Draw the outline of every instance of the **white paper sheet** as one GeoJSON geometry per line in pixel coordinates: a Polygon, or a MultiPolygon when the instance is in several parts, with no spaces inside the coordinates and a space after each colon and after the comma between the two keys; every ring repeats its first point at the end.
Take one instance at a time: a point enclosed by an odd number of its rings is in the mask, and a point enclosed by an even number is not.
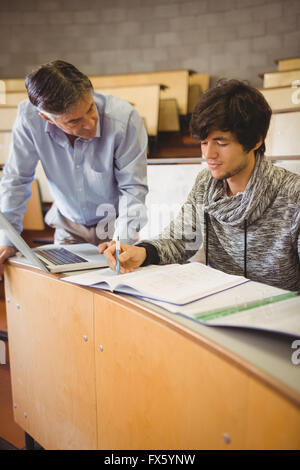
{"type": "Polygon", "coordinates": [[[89,274],[71,276],[66,279],[67,281],[99,288],[105,288],[113,291],[146,297],[150,299],[164,300],[173,304],[182,305],[192,301],[248,281],[244,277],[231,275],[222,272],[211,268],[199,263],[189,263],[182,265],[175,264],[160,266],[151,266],[140,269],[132,273],[120,275],[116,275],[108,269],[103,270],[89,274]]]}

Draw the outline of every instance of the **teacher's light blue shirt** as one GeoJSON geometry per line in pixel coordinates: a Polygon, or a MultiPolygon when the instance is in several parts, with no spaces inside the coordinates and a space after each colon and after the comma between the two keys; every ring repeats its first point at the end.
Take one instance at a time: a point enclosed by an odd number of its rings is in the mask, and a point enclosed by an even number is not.
{"type": "MultiPolygon", "coordinates": [[[[134,233],[146,223],[146,219],[144,202],[147,191],[146,168],[147,134],[141,118],[133,107],[125,101],[109,95],[102,95],[94,93],[94,97],[99,117],[96,137],[89,139],[77,138],[72,146],[65,133],[55,125],[41,118],[37,109],[27,99],[19,105],[17,118],[13,128],[12,142],[8,161],[4,168],[4,173],[1,183],[1,210],[18,231],[22,232],[22,223],[27,201],[31,195],[30,184],[33,179],[37,163],[40,160],[48,180],[50,190],[56,205],[62,215],[76,223],[91,226],[102,222],[103,228],[108,221],[118,233],[123,241],[135,241],[134,233]]],[[[0,246],[11,244],[4,233],[0,230],[0,246]]]]}

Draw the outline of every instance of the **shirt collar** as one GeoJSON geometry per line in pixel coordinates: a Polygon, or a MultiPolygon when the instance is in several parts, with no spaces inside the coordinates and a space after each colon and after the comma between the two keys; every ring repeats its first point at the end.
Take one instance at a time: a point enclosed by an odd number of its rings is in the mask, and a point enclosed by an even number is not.
{"type": "MultiPolygon", "coordinates": [[[[46,121],[45,124],[45,132],[48,132],[50,134],[52,133],[54,129],[53,128],[57,126],[55,126],[48,121],[46,121]]],[[[43,119],[42,117],[41,119],[43,119]]]]}
{"type": "Polygon", "coordinates": [[[95,137],[101,137],[100,121],[100,117],[99,112],[97,107],[97,103],[96,105],[96,109],[98,117],[97,128],[96,132],[95,137]]]}

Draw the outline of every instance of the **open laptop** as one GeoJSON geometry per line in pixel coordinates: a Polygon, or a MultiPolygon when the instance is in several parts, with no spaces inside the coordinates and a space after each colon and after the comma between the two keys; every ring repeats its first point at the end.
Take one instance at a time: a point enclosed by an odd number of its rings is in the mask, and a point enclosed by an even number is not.
{"type": "Polygon", "coordinates": [[[31,249],[12,225],[0,211],[0,228],[5,230],[6,235],[12,243],[19,251],[32,265],[41,269],[45,272],[58,273],[72,271],[92,269],[99,268],[103,268],[108,266],[104,255],[100,255],[97,247],[91,244],[86,243],[82,244],[62,245],[49,245],[37,248],[31,249]]]}

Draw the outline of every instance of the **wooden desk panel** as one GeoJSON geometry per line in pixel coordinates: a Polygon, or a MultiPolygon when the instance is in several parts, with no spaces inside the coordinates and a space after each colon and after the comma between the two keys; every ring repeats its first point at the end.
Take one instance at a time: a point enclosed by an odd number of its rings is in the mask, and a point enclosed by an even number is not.
{"type": "Polygon", "coordinates": [[[165,100],[160,100],[159,105],[159,121],[158,130],[161,132],[179,132],[180,130],[179,109],[178,111],[177,99],[163,99],[165,100]]]}
{"type": "Polygon", "coordinates": [[[7,92],[24,92],[26,91],[25,82],[24,78],[12,78],[8,79],[1,79],[1,82],[4,83],[4,90],[7,92]]]}
{"type": "MultiPolygon", "coordinates": [[[[7,159],[8,159],[9,151],[11,140],[11,135],[12,135],[11,131],[6,132],[4,131],[2,132],[0,128],[0,164],[2,164],[6,163],[7,159]]],[[[1,128],[1,123],[0,126],[1,128]]]]}
{"type": "Polygon", "coordinates": [[[276,72],[264,73],[263,78],[263,87],[266,88],[274,87],[287,86],[291,85],[293,82],[298,81],[300,80],[300,70],[290,70],[286,71],[282,71],[276,72]]]}
{"type": "Polygon", "coordinates": [[[267,88],[260,88],[259,90],[263,95],[269,104],[274,113],[275,111],[286,110],[296,109],[300,107],[300,89],[295,87],[287,86],[289,87],[267,88]]]}
{"type": "Polygon", "coordinates": [[[148,317],[136,312],[134,308],[120,306],[118,302],[95,294],[95,334],[96,356],[98,432],[98,449],[207,449],[244,448],[245,438],[248,386],[247,375],[185,336],[148,317]],[[225,444],[223,434],[231,435],[231,444],[225,444]]]}
{"type": "Polygon", "coordinates": [[[167,88],[161,91],[161,99],[173,98],[177,99],[180,114],[187,114],[188,110],[188,94],[189,78],[190,74],[188,70],[179,70],[175,71],[167,71],[131,74],[92,76],[89,77],[95,89],[100,88],[130,86],[153,84],[163,85],[167,88]]]}
{"type": "Polygon", "coordinates": [[[13,106],[17,106],[20,102],[24,100],[28,97],[27,92],[7,92],[9,93],[5,93],[3,99],[2,103],[8,105],[13,106]]]}
{"type": "Polygon", "coordinates": [[[273,390],[270,389],[257,380],[251,379],[249,389],[247,427],[247,433],[245,445],[247,449],[256,450],[287,450],[300,449],[300,408],[285,399],[273,390]]]}
{"type": "Polygon", "coordinates": [[[140,86],[142,85],[137,86],[109,87],[111,88],[105,87],[95,89],[95,92],[106,95],[112,95],[127,101],[133,105],[142,118],[144,118],[147,131],[149,136],[157,136],[158,131],[159,113],[160,86],[156,84],[151,85],[140,86]]]}
{"type": "Polygon", "coordinates": [[[300,142],[298,137],[300,125],[300,111],[294,111],[292,112],[272,114],[269,129],[265,140],[266,150],[266,154],[269,156],[275,156],[296,155],[300,156],[300,142]]]}
{"type": "Polygon", "coordinates": [[[97,440],[96,431],[96,414],[93,321],[93,296],[91,292],[58,281],[52,277],[28,270],[8,266],[5,273],[10,356],[11,360],[11,370],[15,421],[46,449],[95,449],[97,440]],[[87,341],[83,340],[86,335],[87,341]]]}
{"type": "Polygon", "coordinates": [[[17,114],[17,107],[4,105],[0,105],[0,131],[3,132],[10,132],[14,124],[17,114]]]}
{"type": "Polygon", "coordinates": [[[26,206],[26,210],[24,215],[23,224],[23,230],[44,230],[45,228],[40,191],[38,180],[34,180],[31,184],[31,188],[32,194],[26,206]]]}
{"type": "Polygon", "coordinates": [[[275,63],[277,63],[277,67],[278,71],[286,71],[300,69],[300,58],[298,57],[290,57],[292,58],[281,59],[277,59],[276,58],[275,63]]]}
{"type": "Polygon", "coordinates": [[[31,268],[9,263],[5,274],[10,352],[12,369],[13,400],[16,405],[14,412],[17,423],[46,449],[227,449],[300,449],[300,399],[298,382],[292,387],[272,376],[263,369],[270,369],[267,364],[259,365],[245,359],[245,352],[258,349],[260,359],[268,364],[269,359],[291,372],[290,384],[298,378],[296,366],[291,370],[289,343],[256,333],[252,337],[243,332],[208,328],[178,316],[163,313],[161,309],[141,301],[62,282],[53,275],[48,275],[31,268]]]}
{"type": "Polygon", "coordinates": [[[189,88],[188,109],[188,113],[192,113],[196,104],[200,98],[201,94],[208,90],[210,83],[210,76],[207,74],[194,73],[189,76],[189,88]]]}

